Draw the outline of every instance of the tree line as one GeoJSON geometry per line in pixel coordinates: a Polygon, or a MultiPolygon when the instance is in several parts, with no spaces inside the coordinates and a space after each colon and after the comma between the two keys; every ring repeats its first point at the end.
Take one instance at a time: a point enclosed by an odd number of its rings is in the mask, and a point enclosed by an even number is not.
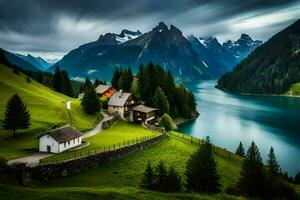
{"type": "Polygon", "coordinates": [[[142,65],[140,66],[136,77],[133,76],[130,68],[122,70],[117,69],[114,73],[113,77],[111,82],[113,87],[132,93],[147,105],[153,107],[158,107],[161,115],[167,113],[174,117],[194,118],[197,115],[195,98],[192,92],[186,89],[183,83],[176,85],[175,81],[170,71],[165,72],[161,66],[150,63],[146,66],[142,65]]]}
{"type": "MultiPolygon", "coordinates": [[[[239,196],[241,195],[252,198],[256,197],[264,199],[298,199],[299,197],[292,187],[288,182],[289,180],[281,171],[275,155],[274,148],[271,147],[266,165],[264,165],[258,148],[253,141],[245,154],[242,143],[240,143],[235,154],[242,156],[243,160],[239,178],[237,183],[233,186],[229,186],[224,190],[227,194],[239,196]]],[[[171,167],[170,170],[174,171],[171,185],[168,185],[167,176],[168,173],[162,161],[153,169],[149,161],[142,178],[142,182],[141,186],[152,190],[156,190],[166,192],[174,192],[182,190],[185,186],[185,190],[209,194],[220,192],[221,189],[220,176],[217,170],[217,164],[213,155],[213,147],[208,136],[194,153],[189,158],[187,162],[184,174],[185,178],[185,184],[182,180],[181,177],[176,170],[171,167]],[[167,188],[173,188],[171,190],[167,188]]],[[[300,172],[298,172],[294,179],[294,183],[299,183],[300,177],[300,172]]]]}
{"type": "Polygon", "coordinates": [[[299,39],[300,31],[299,26],[300,22],[299,20],[292,25],[274,36],[264,44],[256,49],[244,60],[240,63],[230,72],[221,77],[218,83],[218,87],[225,90],[242,93],[267,94],[282,94],[288,91],[294,83],[300,82],[300,55],[299,48],[300,44],[299,39]]]}

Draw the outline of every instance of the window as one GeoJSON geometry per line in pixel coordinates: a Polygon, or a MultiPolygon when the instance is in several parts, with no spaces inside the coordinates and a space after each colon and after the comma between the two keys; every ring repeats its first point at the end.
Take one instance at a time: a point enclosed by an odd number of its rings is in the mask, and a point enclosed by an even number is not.
{"type": "Polygon", "coordinates": [[[64,147],[66,147],[66,142],[64,142],[64,147]]]}
{"type": "Polygon", "coordinates": [[[78,144],[80,142],[78,137],[78,144]]]}
{"type": "Polygon", "coordinates": [[[75,144],[75,139],[73,139],[73,144],[75,144]]]}
{"type": "Polygon", "coordinates": [[[70,145],[70,141],[68,141],[68,145],[70,145]]]}

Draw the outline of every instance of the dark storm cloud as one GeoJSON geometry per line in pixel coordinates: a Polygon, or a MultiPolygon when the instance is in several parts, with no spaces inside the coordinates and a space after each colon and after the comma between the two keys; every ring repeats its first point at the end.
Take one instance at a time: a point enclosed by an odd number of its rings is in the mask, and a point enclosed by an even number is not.
{"type": "Polygon", "coordinates": [[[300,16],[300,7],[299,1],[276,0],[254,0],[248,1],[234,0],[230,1],[218,0],[213,1],[209,0],[181,0],[181,1],[169,0],[84,0],[0,0],[0,46],[14,51],[43,52],[48,52],[65,53],[70,50],[85,42],[96,40],[99,35],[108,32],[116,32],[120,31],[124,28],[139,29],[144,32],[148,31],[160,21],[164,21],[169,24],[171,23],[180,28],[185,34],[206,35],[215,35],[222,38],[235,37],[245,31],[264,40],[300,16]],[[261,26],[264,26],[264,31],[260,31],[261,26]]]}

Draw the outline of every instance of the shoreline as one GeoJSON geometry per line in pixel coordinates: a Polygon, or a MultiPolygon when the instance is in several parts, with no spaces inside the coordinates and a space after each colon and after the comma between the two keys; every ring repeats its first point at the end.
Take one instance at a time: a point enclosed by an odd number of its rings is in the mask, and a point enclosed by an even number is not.
{"type": "Polygon", "coordinates": [[[194,117],[190,119],[180,118],[175,119],[174,122],[176,125],[178,130],[178,127],[190,121],[197,119],[197,117],[201,114],[199,113],[198,112],[197,116],[194,117]]]}
{"type": "Polygon", "coordinates": [[[288,94],[289,92],[285,94],[263,94],[247,93],[243,93],[235,92],[224,89],[223,89],[217,85],[215,85],[215,88],[227,93],[240,95],[245,96],[262,96],[269,97],[267,96],[272,97],[285,97],[296,98],[300,98],[300,95],[296,95],[288,94]]]}

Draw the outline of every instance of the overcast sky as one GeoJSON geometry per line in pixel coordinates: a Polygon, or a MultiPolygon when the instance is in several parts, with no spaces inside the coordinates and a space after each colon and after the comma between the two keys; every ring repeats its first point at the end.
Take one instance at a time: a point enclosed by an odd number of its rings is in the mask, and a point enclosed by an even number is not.
{"type": "Polygon", "coordinates": [[[23,53],[29,53],[40,56],[49,60],[55,60],[60,58],[71,50],[85,43],[97,40],[100,34],[111,32],[119,33],[122,29],[139,30],[142,32],[150,31],[158,22],[163,21],[168,25],[172,24],[181,29],[185,35],[192,34],[196,36],[215,36],[222,42],[228,39],[236,40],[243,33],[247,33],[254,39],[259,39],[265,41],[273,35],[296,20],[300,18],[300,1],[292,0],[214,0],[105,0],[0,0],[0,47],[14,52],[23,53]]]}

